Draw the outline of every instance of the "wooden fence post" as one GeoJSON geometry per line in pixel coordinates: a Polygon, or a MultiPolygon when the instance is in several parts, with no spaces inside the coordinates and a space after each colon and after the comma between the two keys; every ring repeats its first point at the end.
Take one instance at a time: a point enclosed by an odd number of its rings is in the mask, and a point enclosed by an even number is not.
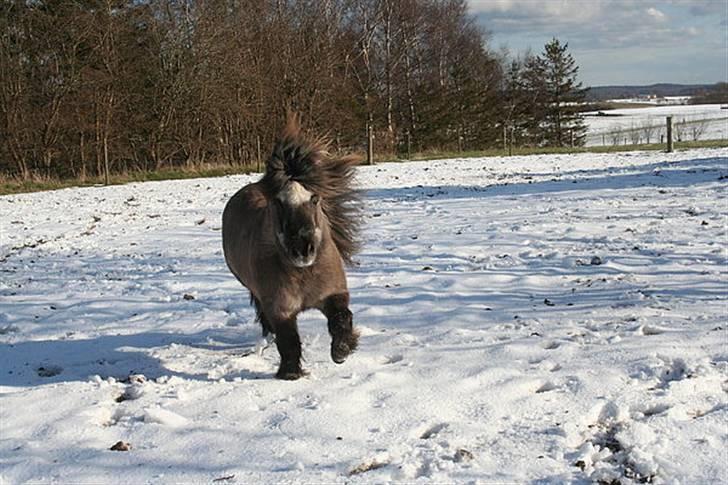
{"type": "Polygon", "coordinates": [[[260,135],[257,135],[256,139],[257,157],[257,172],[261,172],[261,150],[260,135]]]}
{"type": "Polygon", "coordinates": [[[367,122],[367,165],[374,165],[373,152],[373,128],[371,124],[367,122]]]}
{"type": "Polygon", "coordinates": [[[110,180],[109,154],[108,151],[108,136],[104,135],[103,141],[104,163],[104,184],[109,186],[110,180]]]}
{"type": "Polygon", "coordinates": [[[410,130],[406,130],[406,139],[407,159],[411,161],[411,134],[410,130]]]}
{"type": "Polygon", "coordinates": [[[666,119],[667,129],[666,127],[667,137],[667,152],[673,152],[673,137],[672,133],[673,131],[672,116],[667,116],[666,119]]]}

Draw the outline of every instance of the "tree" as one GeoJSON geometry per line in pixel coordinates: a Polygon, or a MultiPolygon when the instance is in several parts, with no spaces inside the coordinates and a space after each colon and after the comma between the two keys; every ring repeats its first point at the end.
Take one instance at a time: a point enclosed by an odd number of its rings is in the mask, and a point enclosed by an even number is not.
{"type": "Polygon", "coordinates": [[[211,164],[231,166],[254,165],[272,143],[289,108],[302,113],[312,130],[329,134],[337,150],[362,150],[368,125],[377,136],[377,151],[480,149],[500,145],[504,124],[514,124],[519,139],[533,143],[545,118],[545,90],[528,79],[528,62],[523,61],[504,83],[502,60],[489,49],[485,31],[478,26],[465,0],[327,0],[320,1],[256,0],[195,1],[191,0],[0,0],[0,177],[106,177],[121,172],[211,164]]]}
{"type": "Polygon", "coordinates": [[[728,82],[719,82],[705,91],[694,96],[690,99],[690,104],[723,104],[728,103],[728,82]]]}
{"type": "Polygon", "coordinates": [[[527,61],[526,74],[528,89],[535,97],[532,112],[532,135],[537,144],[548,146],[580,146],[584,144],[586,128],[583,118],[577,106],[584,102],[587,89],[582,88],[582,83],[577,80],[578,68],[574,59],[567,51],[568,43],[562,45],[557,38],[546,44],[542,54],[527,61]]]}
{"type": "MultiPolygon", "coordinates": [[[[523,59],[516,58],[511,60],[504,69],[502,85],[502,134],[504,146],[511,145],[522,145],[528,142],[530,116],[532,112],[530,94],[525,77],[525,67],[523,59]]],[[[527,55],[527,59],[531,56],[527,55]]]]}

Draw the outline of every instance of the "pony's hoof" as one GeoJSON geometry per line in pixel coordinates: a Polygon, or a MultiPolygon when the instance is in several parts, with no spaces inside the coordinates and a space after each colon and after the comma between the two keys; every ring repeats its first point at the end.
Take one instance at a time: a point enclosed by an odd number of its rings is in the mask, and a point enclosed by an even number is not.
{"type": "Polygon", "coordinates": [[[331,348],[331,359],[337,364],[343,363],[350,354],[357,348],[358,340],[358,334],[354,333],[346,337],[338,339],[336,338],[332,341],[331,348]]]}
{"type": "Polygon", "coordinates": [[[337,364],[343,363],[350,354],[351,350],[349,346],[344,342],[339,342],[337,343],[332,343],[331,352],[331,357],[333,361],[337,364]]]}
{"type": "Polygon", "coordinates": [[[301,369],[295,369],[293,370],[280,368],[277,372],[275,377],[278,379],[291,381],[296,380],[307,375],[307,372],[301,369]]]}

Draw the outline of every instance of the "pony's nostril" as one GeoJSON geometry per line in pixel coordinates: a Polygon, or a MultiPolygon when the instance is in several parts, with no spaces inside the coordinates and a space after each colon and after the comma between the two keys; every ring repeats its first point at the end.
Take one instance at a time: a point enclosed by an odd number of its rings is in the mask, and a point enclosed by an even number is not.
{"type": "Polygon", "coordinates": [[[314,251],[314,248],[312,243],[309,243],[307,246],[307,254],[312,255],[314,251]]]}

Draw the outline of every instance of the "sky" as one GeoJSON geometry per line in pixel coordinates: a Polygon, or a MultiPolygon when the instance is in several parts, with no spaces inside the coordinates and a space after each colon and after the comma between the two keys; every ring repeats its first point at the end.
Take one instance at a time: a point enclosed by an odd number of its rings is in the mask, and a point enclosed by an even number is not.
{"type": "Polygon", "coordinates": [[[470,9],[479,23],[490,35],[489,45],[496,50],[506,46],[512,55],[521,54],[529,49],[534,53],[542,52],[544,44],[554,37],[568,43],[570,52],[580,67],[579,78],[586,86],[615,85],[639,85],[663,82],[689,84],[728,82],[728,0],[469,0],[470,9]]]}

